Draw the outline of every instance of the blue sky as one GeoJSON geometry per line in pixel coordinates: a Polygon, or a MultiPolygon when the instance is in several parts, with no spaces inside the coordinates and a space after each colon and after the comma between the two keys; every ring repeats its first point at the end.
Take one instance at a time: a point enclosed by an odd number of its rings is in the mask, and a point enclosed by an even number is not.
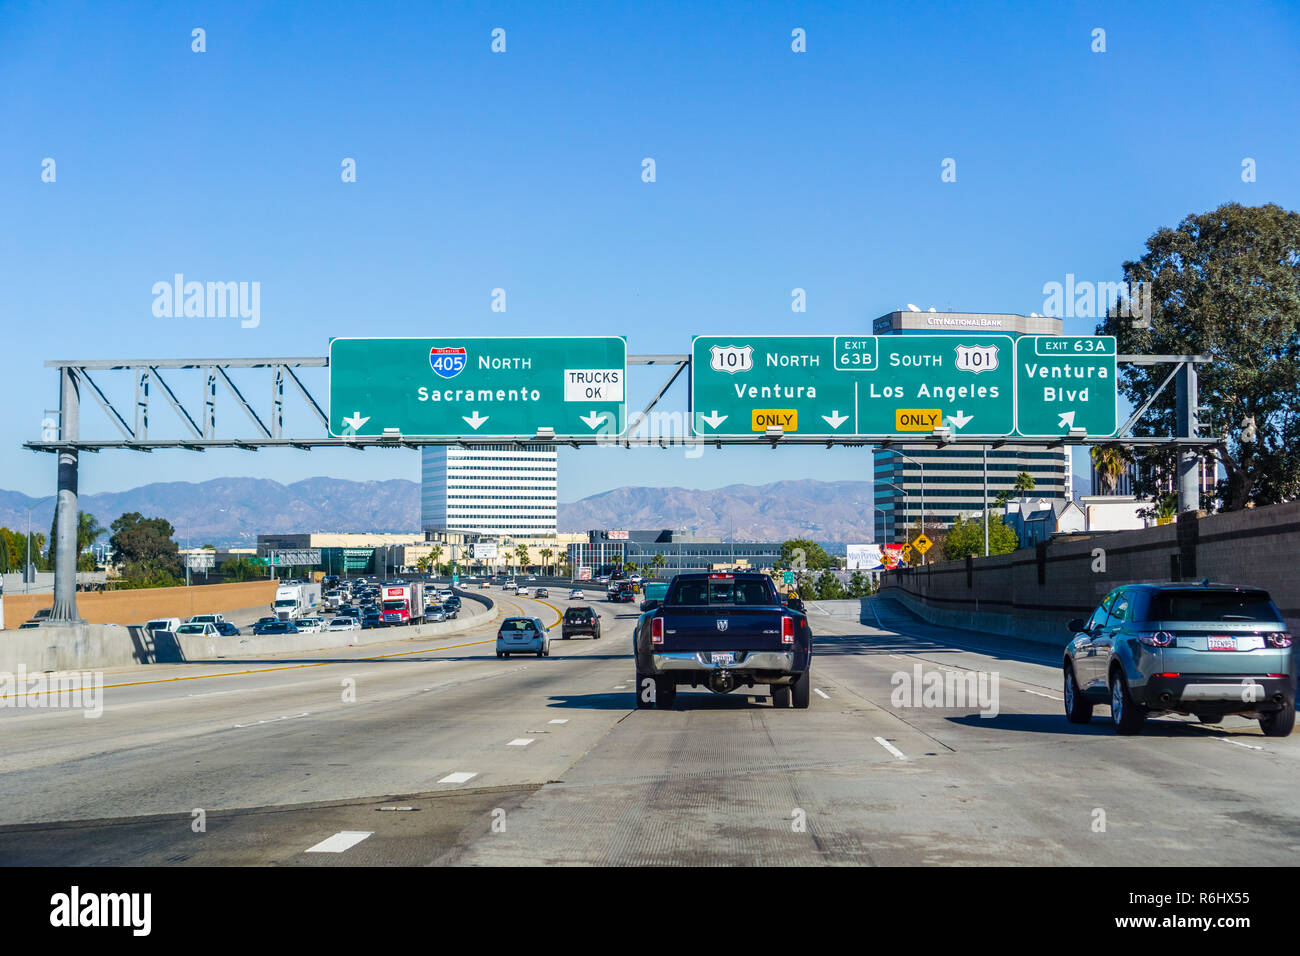
{"type": "MultiPolygon", "coordinates": [[[[5,334],[0,486],[42,496],[54,490],[54,459],[20,449],[58,396],[47,358],[323,355],[329,335],[626,334],[631,352],[687,352],[691,335],[715,332],[868,332],[873,318],[910,302],[940,310],[1042,312],[1046,281],[1114,281],[1153,230],[1227,201],[1300,207],[1300,137],[1293,98],[1300,85],[1300,7],[1293,4],[714,4],[270,4],[5,4],[0,15],[0,324],[5,334]],[[260,282],[260,325],[245,330],[236,319],[155,318],[152,285],[178,272],[193,280],[260,282]],[[790,312],[792,288],[806,289],[807,313],[790,312]],[[357,183],[340,182],[343,158],[356,159],[357,183]],[[940,182],[941,161],[956,159],[957,182],[940,182]],[[506,53],[491,52],[491,30],[506,29],[506,53]],[[807,53],[791,52],[792,29],[806,30],[807,53]],[[506,289],[507,312],[491,312],[492,289],[506,289]],[[206,30],[206,53],[191,52],[192,28],[206,30]],[[642,158],[655,159],[657,182],[641,182],[642,158]],[[1241,181],[1242,158],[1256,160],[1257,182],[1241,181]],[[1106,52],[1091,52],[1093,29],[1106,30],[1106,52]],[[44,158],[55,159],[56,182],[41,182],[44,158]]],[[[626,484],[705,486],[795,478],[852,479],[869,474],[866,450],[710,450],[694,461],[678,451],[562,451],[562,501],[626,484]]],[[[154,480],[198,480],[213,476],[419,478],[418,452],[172,452],[83,456],[82,491],[114,491],[154,480]]],[[[82,435],[116,435],[87,399],[82,435]]],[[[1091,333],[1093,320],[1066,320],[1066,332],[1091,333]]],[[[653,382],[633,377],[633,403],[653,382]]],[[[289,426],[314,427],[292,411],[289,426]]]]}

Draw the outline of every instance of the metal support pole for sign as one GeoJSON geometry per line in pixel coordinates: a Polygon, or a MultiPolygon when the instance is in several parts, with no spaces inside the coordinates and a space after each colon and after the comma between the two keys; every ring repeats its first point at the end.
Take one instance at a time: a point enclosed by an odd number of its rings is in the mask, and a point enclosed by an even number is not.
{"type": "MultiPolygon", "coordinates": [[[[54,599],[49,622],[80,623],[76,605],[77,533],[78,451],[75,446],[63,446],[58,453],[58,476],[56,512],[56,539],[53,545],[55,560],[54,599]]],[[[60,368],[60,440],[74,443],[78,437],[79,415],[79,393],[74,369],[60,368]]]]}
{"type": "MultiPolygon", "coordinates": [[[[1177,437],[1197,438],[1198,378],[1195,363],[1185,361],[1180,367],[1176,383],[1177,437]]],[[[1178,512],[1197,511],[1200,507],[1200,456],[1195,448],[1186,448],[1178,452],[1178,512]]]]}
{"type": "Polygon", "coordinates": [[[984,538],[984,556],[989,556],[989,525],[991,517],[989,505],[988,492],[988,445],[983,445],[982,449],[983,457],[983,500],[984,506],[983,510],[984,538]]]}

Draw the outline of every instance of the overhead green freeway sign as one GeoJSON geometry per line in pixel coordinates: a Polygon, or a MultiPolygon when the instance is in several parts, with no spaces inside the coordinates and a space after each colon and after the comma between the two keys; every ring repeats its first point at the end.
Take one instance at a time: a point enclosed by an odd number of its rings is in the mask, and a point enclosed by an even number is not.
{"type": "Polygon", "coordinates": [[[1112,437],[1117,429],[1116,340],[1113,336],[1026,336],[1017,340],[1016,365],[1017,433],[1027,437],[1049,437],[1067,434],[1071,428],[1084,428],[1089,436],[1112,437]]]}
{"type": "Polygon", "coordinates": [[[534,436],[540,429],[551,428],[557,437],[621,434],[625,426],[626,376],[626,342],[621,336],[505,338],[443,336],[435,338],[334,338],[329,345],[329,432],[334,437],[380,437],[388,429],[397,429],[403,437],[442,437],[464,435],[491,437],[534,436]]]}
{"type": "Polygon", "coordinates": [[[866,336],[701,336],[694,339],[692,364],[693,430],[703,437],[761,434],[774,425],[789,434],[825,437],[865,434],[927,435],[942,424],[963,436],[1006,436],[1014,431],[1013,341],[1009,335],[930,335],[866,336]]]}
{"type": "Polygon", "coordinates": [[[974,335],[701,336],[694,339],[692,354],[692,431],[702,437],[764,434],[771,427],[780,427],[783,433],[817,437],[864,435],[926,436],[942,424],[963,437],[1066,436],[1072,427],[1085,427],[1089,434],[1110,436],[1115,430],[1115,345],[1111,337],[974,335]]]}

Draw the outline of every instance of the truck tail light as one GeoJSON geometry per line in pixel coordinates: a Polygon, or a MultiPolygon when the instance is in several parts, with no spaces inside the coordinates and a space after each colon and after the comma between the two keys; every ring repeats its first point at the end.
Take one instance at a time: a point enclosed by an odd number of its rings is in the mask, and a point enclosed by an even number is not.
{"type": "Polygon", "coordinates": [[[652,619],[652,644],[662,644],[664,635],[663,619],[657,617],[652,619]]]}
{"type": "Polygon", "coordinates": [[[1137,634],[1138,640],[1145,645],[1164,648],[1173,646],[1175,643],[1175,636],[1167,631],[1159,631],[1155,632],[1142,632],[1137,634]]]}
{"type": "Polygon", "coordinates": [[[716,573],[712,573],[708,575],[710,580],[734,580],[734,575],[730,574],[716,573]]]}
{"type": "Polygon", "coordinates": [[[794,644],[794,619],[787,617],[782,617],[782,644],[794,644]]]}
{"type": "Polygon", "coordinates": [[[1269,646],[1281,648],[1287,648],[1292,646],[1292,636],[1286,632],[1266,633],[1266,642],[1269,646]]]}

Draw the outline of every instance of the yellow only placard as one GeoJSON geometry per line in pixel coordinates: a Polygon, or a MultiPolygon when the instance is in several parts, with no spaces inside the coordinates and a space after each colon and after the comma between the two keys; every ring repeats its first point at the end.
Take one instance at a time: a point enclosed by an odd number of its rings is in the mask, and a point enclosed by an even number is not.
{"type": "Polygon", "coordinates": [[[751,430],[758,432],[766,431],[768,427],[780,427],[786,433],[797,431],[798,425],[797,409],[752,409],[751,430]]]}
{"type": "Polygon", "coordinates": [[[943,424],[943,414],[941,409],[896,409],[895,430],[900,431],[924,431],[928,432],[943,424]]]}

